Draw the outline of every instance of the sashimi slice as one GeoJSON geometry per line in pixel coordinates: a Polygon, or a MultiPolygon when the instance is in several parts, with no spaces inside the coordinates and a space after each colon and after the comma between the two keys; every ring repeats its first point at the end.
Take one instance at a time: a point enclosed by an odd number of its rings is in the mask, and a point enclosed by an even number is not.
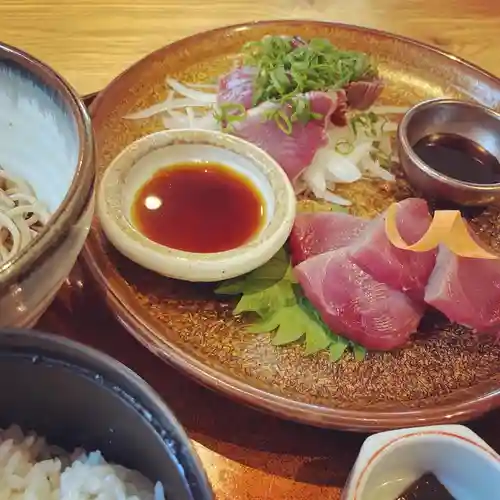
{"type": "Polygon", "coordinates": [[[452,321],[468,327],[478,332],[500,332],[500,261],[460,257],[453,253],[444,246],[440,246],[435,267],[431,275],[425,291],[425,302],[442,312],[452,321]]]}
{"type": "Polygon", "coordinates": [[[337,104],[336,108],[331,116],[330,120],[332,124],[338,127],[342,127],[347,126],[348,122],[347,112],[349,107],[345,90],[339,90],[336,92],[337,104]]]}
{"type": "Polygon", "coordinates": [[[315,212],[313,213],[299,213],[296,217],[289,241],[292,261],[295,265],[311,257],[347,246],[357,237],[368,224],[368,221],[362,218],[339,212],[315,212]]]}
{"type": "Polygon", "coordinates": [[[258,146],[272,156],[280,165],[293,182],[312,161],[316,151],[327,143],[327,138],[325,132],[326,124],[331,115],[335,111],[337,102],[334,96],[321,92],[312,92],[306,95],[310,102],[311,112],[321,117],[309,120],[306,124],[299,121],[293,123],[290,134],[280,128],[275,120],[269,117],[270,112],[280,108],[282,112],[290,115],[289,106],[276,104],[268,102],[263,103],[249,111],[245,119],[234,124],[233,134],[242,138],[258,146]]]}
{"type": "MultiPolygon", "coordinates": [[[[423,300],[426,285],[434,267],[436,259],[436,250],[422,253],[398,249],[388,239],[385,230],[385,215],[383,214],[371,222],[366,229],[352,247],[351,257],[354,262],[377,280],[405,293],[417,300],[423,300]]],[[[418,198],[409,198],[398,203],[397,218],[397,223],[401,236],[407,243],[411,244],[419,240],[426,232],[432,221],[426,201],[418,198]]]]}
{"type": "Polygon", "coordinates": [[[423,314],[423,305],[412,300],[408,296],[377,281],[355,264],[349,257],[348,249],[340,249],[315,256],[303,262],[294,268],[295,274],[306,296],[317,310],[330,329],[371,350],[390,350],[404,345],[412,333],[416,331],[423,314]]]}
{"type": "Polygon", "coordinates": [[[346,88],[347,102],[351,108],[361,110],[366,110],[371,107],[381,94],[384,88],[384,83],[382,79],[376,78],[369,80],[360,80],[355,82],[351,82],[346,88]]]}
{"type": "Polygon", "coordinates": [[[243,105],[246,109],[250,109],[253,105],[253,97],[255,81],[257,74],[257,69],[250,66],[243,66],[233,70],[220,78],[219,83],[217,97],[217,104],[239,104],[243,105]]]}

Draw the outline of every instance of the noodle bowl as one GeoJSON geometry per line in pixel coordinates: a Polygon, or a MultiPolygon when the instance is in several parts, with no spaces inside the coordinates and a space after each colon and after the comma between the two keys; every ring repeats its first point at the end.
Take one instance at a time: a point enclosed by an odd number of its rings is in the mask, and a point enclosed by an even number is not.
{"type": "Polygon", "coordinates": [[[46,206],[38,200],[31,186],[24,180],[10,174],[0,166],[0,265],[11,259],[17,253],[26,246],[38,235],[50,218],[50,214],[46,206]]]}

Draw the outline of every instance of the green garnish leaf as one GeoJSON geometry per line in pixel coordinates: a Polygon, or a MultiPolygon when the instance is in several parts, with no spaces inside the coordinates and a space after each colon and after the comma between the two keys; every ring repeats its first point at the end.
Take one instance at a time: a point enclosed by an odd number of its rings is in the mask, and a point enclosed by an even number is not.
{"type": "Polygon", "coordinates": [[[349,345],[349,341],[342,337],[338,336],[337,337],[336,341],[332,343],[329,347],[329,356],[331,361],[334,362],[338,361],[343,356],[344,352],[348,349],[349,345]]]}
{"type": "Polygon", "coordinates": [[[319,314],[302,292],[294,277],[289,257],[286,251],[283,247],[271,260],[261,267],[243,277],[226,281],[215,290],[217,294],[232,295],[242,295],[232,314],[254,313],[248,318],[251,322],[246,328],[247,333],[262,334],[273,334],[272,341],[273,345],[281,346],[300,341],[305,343],[305,355],[312,355],[328,348],[331,361],[339,361],[346,349],[351,348],[357,360],[363,359],[366,352],[362,347],[353,344],[339,335],[332,333],[319,314]]]}
{"type": "Polygon", "coordinates": [[[245,281],[244,277],[243,279],[239,279],[231,280],[226,281],[215,290],[217,294],[226,295],[235,295],[243,293],[245,289],[245,281]]]}
{"type": "Polygon", "coordinates": [[[262,266],[246,275],[246,280],[273,280],[278,281],[285,278],[288,280],[292,279],[293,275],[290,264],[289,258],[285,249],[281,248],[274,256],[274,257],[262,266]]]}
{"type": "Polygon", "coordinates": [[[232,313],[236,315],[250,311],[259,314],[263,319],[273,312],[290,305],[294,305],[296,301],[294,291],[290,282],[283,278],[282,280],[275,282],[267,280],[261,280],[254,284],[249,283],[246,288],[252,290],[243,294],[234,311],[232,313]],[[258,289],[255,292],[252,288],[258,289]]]}
{"type": "Polygon", "coordinates": [[[358,361],[362,361],[365,359],[367,352],[365,348],[357,344],[351,343],[351,346],[353,350],[355,360],[358,361]]]}
{"type": "Polygon", "coordinates": [[[307,318],[309,329],[306,337],[305,354],[308,355],[314,354],[322,350],[327,349],[331,342],[333,337],[336,337],[330,331],[310,302],[304,296],[300,301],[300,306],[304,314],[307,318]]]}
{"type": "Polygon", "coordinates": [[[290,263],[288,255],[283,247],[272,259],[262,266],[248,274],[242,278],[237,278],[225,281],[215,289],[215,293],[222,295],[227,295],[250,294],[269,289],[283,280],[293,283],[296,282],[290,263]]]}
{"type": "Polygon", "coordinates": [[[301,313],[296,303],[278,310],[265,319],[250,326],[247,331],[251,333],[269,333],[275,331],[272,341],[272,345],[286,345],[295,342],[304,336],[305,332],[302,323],[301,313]]]}

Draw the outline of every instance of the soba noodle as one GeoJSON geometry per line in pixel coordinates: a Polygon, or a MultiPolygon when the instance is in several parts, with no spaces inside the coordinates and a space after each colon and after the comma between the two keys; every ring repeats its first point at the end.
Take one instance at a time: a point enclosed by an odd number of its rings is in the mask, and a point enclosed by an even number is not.
{"type": "Polygon", "coordinates": [[[0,167],[0,265],[13,257],[36,237],[47,222],[50,216],[48,209],[37,199],[33,190],[26,181],[10,174],[0,167]]]}

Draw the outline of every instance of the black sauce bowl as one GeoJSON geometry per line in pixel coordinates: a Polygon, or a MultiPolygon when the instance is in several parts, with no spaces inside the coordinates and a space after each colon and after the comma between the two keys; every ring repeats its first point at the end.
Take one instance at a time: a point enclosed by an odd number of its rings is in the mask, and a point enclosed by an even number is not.
{"type": "Polygon", "coordinates": [[[100,450],[107,461],[117,463],[129,468],[138,470],[153,482],[160,481],[165,485],[166,500],[213,500],[213,494],[201,464],[184,431],[174,416],[155,391],[141,378],[122,364],[105,354],[76,342],[54,335],[25,330],[5,329],[0,331],[0,427],[4,428],[14,423],[20,425],[24,431],[33,430],[50,442],[70,450],[80,446],[89,451],[100,450]]]}

